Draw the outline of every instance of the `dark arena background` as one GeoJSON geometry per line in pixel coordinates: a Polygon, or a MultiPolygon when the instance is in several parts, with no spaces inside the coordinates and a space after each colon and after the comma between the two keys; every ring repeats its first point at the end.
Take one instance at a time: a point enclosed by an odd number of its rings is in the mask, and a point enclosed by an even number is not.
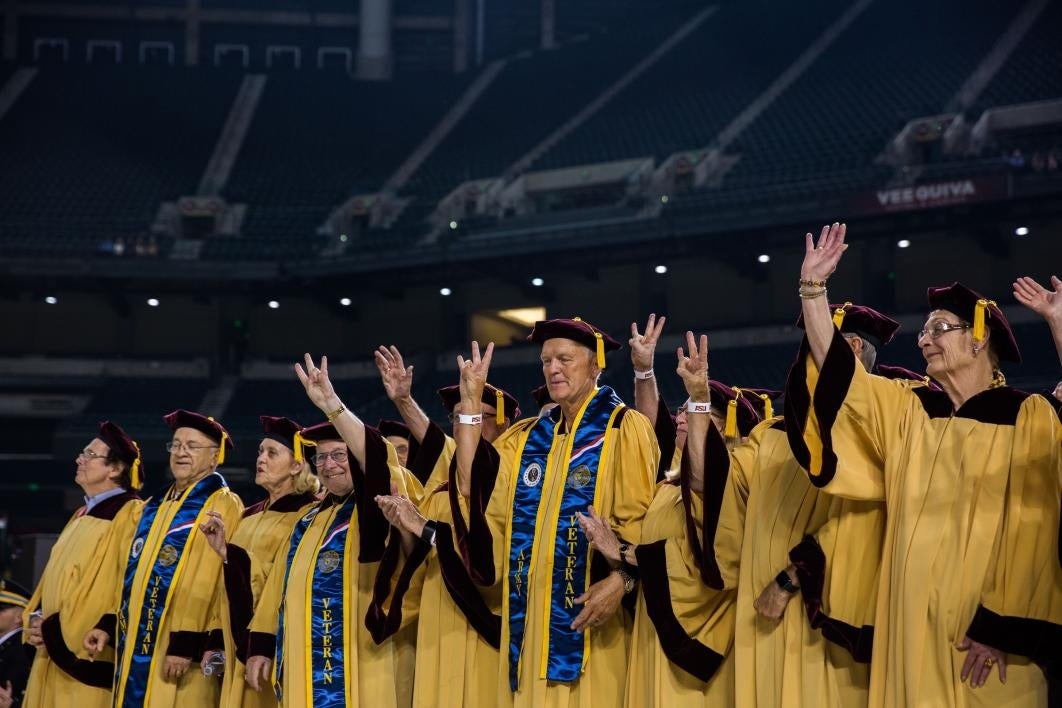
{"type": "MultiPolygon", "coordinates": [[[[149,495],[167,484],[164,413],[181,406],[217,416],[237,443],[222,472],[250,503],[261,413],[319,422],[291,369],[301,353],[327,354],[342,398],[366,421],[395,417],[371,358],[376,345],[396,344],[415,366],[414,396],[435,419],[445,419],[434,389],[456,382],[454,357],[474,338],[500,345],[490,377],[535,410],[529,392],[542,381],[537,350],[522,343],[531,322],[548,317],[580,315],[622,339],[651,312],[668,315],[667,336],[658,351],[657,377],[668,400],[680,401],[673,351],[685,329],[709,333],[712,375],[737,385],[780,388],[799,345],[797,282],[805,232],[835,220],[847,221],[850,250],[830,285],[831,300],[861,302],[898,317],[905,327],[880,359],[923,370],[914,336],[925,318],[925,287],[960,280],[996,299],[1012,319],[1026,361],[1005,370],[1011,384],[1034,391],[1053,387],[1061,375],[1047,327],[1012,299],[1010,283],[1023,274],[1044,282],[1062,266],[1062,3],[1045,0],[166,0],[0,0],[0,511],[1,571],[31,584],[53,537],[81,502],[73,461],[105,418],[122,424],[143,446],[149,495]]],[[[626,350],[613,355],[603,379],[629,398],[632,367],[626,350]]]]}

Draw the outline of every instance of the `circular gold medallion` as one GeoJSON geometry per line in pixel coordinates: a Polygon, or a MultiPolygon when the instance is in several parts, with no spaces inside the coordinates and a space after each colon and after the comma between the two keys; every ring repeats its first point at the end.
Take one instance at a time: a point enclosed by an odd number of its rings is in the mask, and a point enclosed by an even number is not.
{"type": "Polygon", "coordinates": [[[328,550],[319,555],[317,563],[318,570],[323,573],[330,573],[340,566],[340,557],[339,553],[333,550],[328,550]]]}

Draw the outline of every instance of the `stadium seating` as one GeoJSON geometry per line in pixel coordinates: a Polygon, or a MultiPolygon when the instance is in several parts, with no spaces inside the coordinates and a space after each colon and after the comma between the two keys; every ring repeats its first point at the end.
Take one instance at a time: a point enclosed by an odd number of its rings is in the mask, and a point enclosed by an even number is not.
{"type": "Polygon", "coordinates": [[[1027,35],[983,93],[970,114],[974,121],[982,110],[989,107],[1049,99],[1056,99],[1062,96],[1062,44],[1059,40],[1059,29],[1062,25],[1062,4],[1049,2],[1027,35]]]}
{"type": "Polygon", "coordinates": [[[69,67],[44,67],[0,125],[0,151],[4,156],[0,177],[0,243],[7,253],[69,253],[90,256],[104,239],[119,237],[129,240],[147,231],[161,202],[193,192],[212,151],[240,79],[213,71],[149,67],[69,67]]]}

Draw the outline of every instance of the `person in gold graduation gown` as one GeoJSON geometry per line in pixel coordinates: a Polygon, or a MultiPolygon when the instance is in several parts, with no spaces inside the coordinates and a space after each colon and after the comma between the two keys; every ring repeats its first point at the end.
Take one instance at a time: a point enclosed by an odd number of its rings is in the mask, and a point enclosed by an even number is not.
{"type": "Polygon", "coordinates": [[[113,637],[116,657],[114,706],[164,708],[180,705],[217,705],[219,682],[203,675],[198,666],[206,640],[212,611],[221,581],[221,563],[200,527],[212,511],[220,514],[227,528],[237,528],[243,506],[216,469],[224,460],[225,452],[232,447],[231,437],[219,421],[181,408],[163,417],[174,436],[167,445],[174,482],[170,488],[144,505],[121,577],[116,615],[103,618],[85,638],[85,648],[95,657],[113,637]]]}
{"type": "Polygon", "coordinates": [[[678,371],[692,403],[687,405],[689,427],[679,469],[661,482],[643,522],[641,543],[635,546],[620,542],[607,521],[593,512],[580,516],[580,523],[592,545],[614,565],[631,564],[640,570],[642,591],[638,600],[630,659],[626,676],[626,705],[632,708],[651,705],[684,706],[734,706],[733,658],[730,650],[734,633],[735,591],[710,588],[701,569],[705,567],[703,538],[704,448],[708,427],[714,424],[709,412],[709,382],[707,376],[707,338],[702,336],[699,345],[688,335],[689,358],[680,349],[678,371]]]}
{"type": "Polygon", "coordinates": [[[79,708],[104,708],[112,704],[113,655],[110,649],[91,660],[81,641],[101,615],[114,611],[114,600],[121,583],[120,575],[143,505],[137,494],[143,483],[144,474],[138,445],[117,425],[107,420],[99,425],[97,436],[78,454],[75,481],[85,493],[85,505],[79,508],[58,537],[24,617],[25,640],[38,647],[23,706],[35,708],[69,705],[79,708]]]}
{"type": "MultiPolygon", "coordinates": [[[[461,410],[456,431],[457,489],[468,501],[468,528],[458,530],[459,545],[474,580],[485,587],[501,584],[502,610],[498,703],[519,706],[620,706],[623,698],[622,676],[627,664],[630,624],[620,607],[623,596],[635,590],[635,578],[622,568],[612,569],[604,558],[590,550],[575,515],[593,505],[626,542],[640,543],[643,518],[652,500],[660,454],[650,424],[643,415],[626,407],[610,388],[597,386],[607,350],[619,349],[619,344],[601,330],[578,318],[537,322],[529,339],[541,346],[542,369],[552,399],[560,405],[547,416],[517,423],[491,445],[481,439],[479,408],[493,350],[491,343],[482,357],[474,341],[471,360],[458,359],[461,376],[461,410]]],[[[463,510],[454,511],[455,523],[463,510]]]]}
{"type": "MultiPolygon", "coordinates": [[[[705,503],[717,510],[713,544],[719,580],[727,587],[737,587],[737,618],[735,638],[736,699],[740,706],[836,706],[842,708],[866,706],[875,593],[884,520],[882,505],[871,502],[853,502],[818,493],[808,480],[789,446],[784,419],[772,418],[752,428],[748,442],[726,451],[722,439],[710,431],[706,453],[708,478],[722,483],[705,503]],[[788,607],[799,592],[805,608],[788,607]]],[[[870,308],[846,303],[835,311],[833,320],[847,346],[860,357],[862,368],[875,369],[877,349],[894,338],[900,324],[870,308]]]]}
{"type": "MultiPolygon", "coordinates": [[[[451,495],[465,509],[450,480],[455,443],[438,425],[427,421],[413,469],[430,473],[425,496],[419,508],[398,495],[380,496],[377,503],[400,534],[392,534],[378,576],[372,609],[367,621],[378,642],[415,618],[416,622],[416,676],[413,703],[417,707],[494,705],[497,694],[497,679],[500,599],[494,594],[483,597],[472,582],[457,550],[451,506],[451,495]]],[[[516,398],[489,385],[483,391],[484,438],[495,440],[520,413],[516,398]],[[500,392],[501,406],[496,408],[500,392]]],[[[450,386],[437,391],[451,416],[460,410],[458,386],[450,386]]],[[[408,394],[408,383],[404,387],[408,402],[398,407],[414,431],[420,409],[408,394]]],[[[388,376],[412,376],[401,365],[400,354],[392,347],[389,353],[398,356],[397,365],[382,370],[386,382],[388,376]]],[[[388,386],[388,394],[403,387],[400,380],[397,386],[388,386]]],[[[461,522],[468,522],[466,510],[461,522]]]]}
{"type": "Polygon", "coordinates": [[[813,483],[831,493],[856,499],[883,500],[888,512],[876,614],[870,693],[870,706],[1046,706],[1045,668],[1057,675],[1062,612],[1062,573],[1059,566],[1059,506],[1062,477],[1062,424],[1046,399],[1007,387],[998,367],[1001,361],[1020,361],[1019,349],[1004,314],[994,303],[959,283],[927,291],[930,311],[918,341],[928,373],[943,389],[914,388],[866,374],[832,325],[824,283],[834,271],[846,247],[844,224],[823,227],[817,246],[809,233],[800,278],[807,338],[788,382],[786,413],[792,448],[808,461],[807,472],[813,483]]]}
{"type": "Polygon", "coordinates": [[[210,532],[208,537],[215,552],[222,558],[224,586],[216,605],[216,619],[221,628],[211,632],[212,645],[203,658],[204,668],[219,649],[225,661],[220,705],[229,708],[244,708],[276,706],[278,701],[272,691],[254,691],[244,680],[248,636],[247,632],[255,607],[272,568],[277,549],[288,541],[293,527],[314,502],[319,483],[305,458],[300,424],[283,417],[261,416],[260,421],[264,434],[256,459],[255,482],[269,494],[267,498],[247,508],[231,540],[226,543],[226,530],[221,515],[213,511],[201,530],[210,532]]]}
{"type": "Polygon", "coordinates": [[[301,431],[305,440],[316,444],[315,466],[328,495],[297,522],[288,543],[281,543],[249,629],[247,679],[254,690],[276,690],[282,706],[313,708],[348,706],[396,707],[401,683],[409,679],[396,674],[393,642],[375,645],[364,624],[372,593],[373,583],[389,527],[373,498],[389,492],[393,483],[398,492],[418,501],[422,490],[414,477],[399,465],[394,448],[344,406],[329,380],[326,356],[319,369],[306,354],[306,368],[296,364],[296,372],[312,402],[324,413],[329,421],[301,431]]]}
{"type": "Polygon", "coordinates": [[[631,351],[631,361],[634,374],[634,406],[653,424],[661,454],[661,462],[657,481],[662,481],[670,472],[676,480],[687,433],[687,410],[680,406],[673,414],[659,392],[653,366],[656,346],[662,334],[667,317],[650,314],[643,334],[638,331],[637,323],[631,323],[631,336],[628,341],[631,351]]]}

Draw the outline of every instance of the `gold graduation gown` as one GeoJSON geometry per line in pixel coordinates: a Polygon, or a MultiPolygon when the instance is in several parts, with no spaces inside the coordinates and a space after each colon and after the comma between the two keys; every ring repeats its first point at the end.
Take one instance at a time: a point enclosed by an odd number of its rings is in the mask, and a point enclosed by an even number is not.
{"type": "MultiPolygon", "coordinates": [[[[515,694],[509,689],[509,635],[506,616],[502,615],[497,706],[511,703],[518,708],[598,708],[622,705],[631,625],[627,612],[619,609],[610,620],[589,630],[589,650],[581,676],[572,683],[547,681],[539,670],[548,619],[542,609],[552,577],[547,568],[553,554],[539,553],[532,558],[519,682],[515,694]]],[[[466,538],[459,534],[459,543],[468,543],[467,563],[474,579],[485,586],[503,582],[507,572],[506,541],[511,531],[512,514],[510,492],[515,481],[519,448],[535,418],[515,424],[491,445],[482,440],[473,463],[469,507],[469,528],[466,538]]],[[[620,537],[634,544],[640,543],[642,521],[653,497],[659,461],[659,451],[652,426],[644,415],[627,407],[612,435],[607,436],[602,455],[607,462],[598,472],[599,514],[606,518],[620,537]]],[[[555,455],[544,473],[541,505],[547,512],[544,518],[553,518],[562,501],[568,470],[562,468],[562,455],[555,455]]],[[[607,564],[590,553],[591,580],[607,575],[607,564]]],[[[569,433],[565,423],[559,423],[553,449],[564,449],[569,433]]],[[[561,416],[559,407],[551,415],[561,416]]]]}
{"type": "Polygon", "coordinates": [[[217,601],[217,612],[227,661],[222,683],[220,705],[226,708],[270,708],[278,705],[275,694],[270,690],[254,691],[245,681],[246,666],[247,629],[268,578],[273,569],[274,558],[279,548],[286,545],[295,524],[310,508],[315,500],[310,493],[288,495],[267,506],[267,500],[247,508],[229,543],[227,551],[228,561],[223,568],[223,586],[217,601]]]}
{"type": "MultiPolygon", "coordinates": [[[[393,642],[374,643],[365,625],[365,617],[373,594],[373,585],[389,526],[374,500],[375,495],[389,494],[392,480],[398,487],[398,492],[418,502],[423,490],[413,475],[399,465],[394,448],[373,429],[366,427],[366,468],[363,472],[350,454],[355,505],[346,534],[344,553],[337,571],[345,574],[343,602],[344,632],[344,688],[348,705],[376,708],[394,708],[398,705],[399,683],[405,679],[396,673],[396,656],[393,642]]],[[[262,655],[274,660],[279,611],[284,610],[282,693],[281,706],[303,708],[312,705],[313,681],[324,679],[307,675],[307,649],[310,642],[307,612],[307,598],[319,549],[344,501],[329,497],[318,505],[316,514],[304,534],[285,574],[290,544],[280,543],[274,564],[250,625],[248,656],[262,655]]]]}
{"type": "MultiPolygon", "coordinates": [[[[494,706],[497,702],[500,620],[500,601],[496,591],[481,590],[472,583],[457,548],[450,498],[452,465],[456,444],[433,422],[429,427],[411,467],[415,475],[422,469],[428,481],[424,498],[420,505],[421,513],[438,524],[436,549],[421,548],[408,558],[402,557],[400,536],[393,531],[378,576],[376,594],[369,617],[370,628],[378,641],[411,625],[416,629],[416,661],[413,705],[419,708],[459,708],[463,706],[494,706]]],[[[457,493],[454,497],[467,519],[467,504],[457,493]]]]}
{"type": "Polygon", "coordinates": [[[642,540],[636,551],[641,580],[626,682],[625,705],[631,708],[650,706],[728,707],[734,705],[734,669],[731,648],[734,632],[735,594],[733,590],[715,590],[705,585],[700,568],[702,502],[700,495],[685,492],[689,509],[683,499],[684,492],[677,483],[660,483],[642,525],[642,540]]]}
{"type": "Polygon", "coordinates": [[[736,705],[775,708],[782,706],[834,706],[844,708],[866,705],[869,671],[866,663],[883,522],[880,504],[842,501],[820,493],[811,485],[790,450],[782,418],[764,421],[754,428],[747,441],[728,450],[719,432],[711,426],[706,447],[706,507],[719,509],[713,545],[723,586],[738,589],[735,639],[736,705]],[[760,594],[791,561],[796,563],[803,593],[791,599],[778,623],[758,615],[753,604],[760,594]],[[824,622],[826,610],[831,616],[832,642],[809,621],[809,616],[824,622]],[[835,532],[842,525],[846,530],[845,540],[854,544],[855,558],[848,558],[848,545],[834,552],[839,540],[835,532]],[[822,557],[825,548],[830,562],[813,563],[815,556],[822,557]],[[822,547],[814,537],[822,532],[822,547]],[[802,574],[802,566],[815,570],[802,574]],[[722,499],[716,498],[722,484],[722,499]]]}
{"type": "Polygon", "coordinates": [[[54,706],[75,706],[79,708],[109,708],[113,699],[113,649],[109,647],[92,661],[83,646],[84,637],[102,615],[115,612],[114,599],[122,582],[121,575],[144,503],[132,492],[124,492],[99,502],[88,514],[81,508],[63,529],[52,549],[40,581],[24,615],[24,626],[28,627],[31,613],[39,610],[44,618],[42,632],[47,646],[36,652],[23,704],[24,708],[50,708],[54,706]]]}
{"type": "MultiPolygon", "coordinates": [[[[216,678],[204,676],[199,668],[221,582],[222,562],[198,528],[210,510],[219,513],[227,529],[237,529],[243,508],[240,498],[225,485],[206,499],[177,563],[184,563],[184,570],[171,590],[164,616],[159,620],[148,679],[145,706],[152,708],[168,708],[218,705],[220,684],[216,678]],[[192,663],[190,669],[176,681],[163,678],[166,655],[188,658],[192,663]]],[[[170,523],[183,503],[183,495],[174,495],[172,487],[167,490],[143,545],[132,581],[131,608],[151,595],[152,549],[161,547],[170,528],[170,523]]],[[[128,652],[140,650],[128,642],[126,662],[117,657],[122,666],[115,683],[116,701],[126,682],[128,671],[128,652]]],[[[121,587],[114,607],[120,605],[121,587]]],[[[123,562],[122,578],[127,571],[123,562]]]]}
{"type": "Polygon", "coordinates": [[[834,336],[820,373],[805,348],[790,374],[787,391],[787,417],[793,450],[806,461],[811,481],[829,492],[854,499],[885,500],[887,520],[875,624],[870,700],[871,707],[1046,706],[1046,681],[1036,662],[1057,663],[1058,642],[1044,637],[1058,637],[1062,620],[1062,574],[1059,567],[1059,504],[1062,481],[1062,426],[1051,405],[1041,397],[1005,387],[983,390],[954,411],[947,394],[867,375],[839,335],[834,336]],[[967,636],[1008,653],[1007,683],[1002,685],[994,668],[985,685],[974,690],[959,679],[966,654],[954,648],[967,636]]]}

